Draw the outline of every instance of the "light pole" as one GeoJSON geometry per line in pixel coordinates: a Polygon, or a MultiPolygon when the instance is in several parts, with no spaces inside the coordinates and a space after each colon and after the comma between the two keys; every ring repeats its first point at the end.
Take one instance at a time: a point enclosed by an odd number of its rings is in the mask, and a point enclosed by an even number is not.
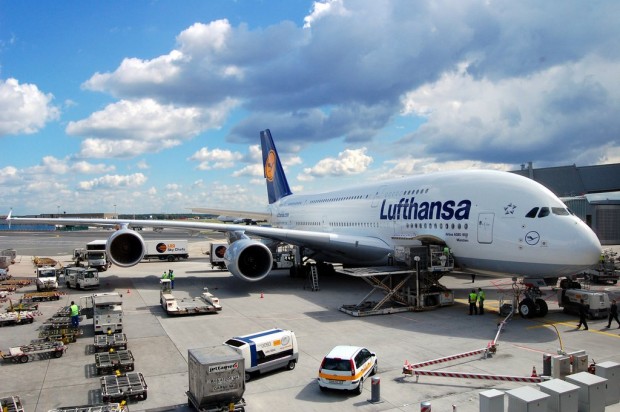
{"type": "Polygon", "coordinates": [[[420,308],[421,307],[420,302],[420,298],[419,279],[419,273],[420,275],[419,269],[419,265],[420,257],[415,255],[414,259],[416,263],[416,308],[420,308]]]}

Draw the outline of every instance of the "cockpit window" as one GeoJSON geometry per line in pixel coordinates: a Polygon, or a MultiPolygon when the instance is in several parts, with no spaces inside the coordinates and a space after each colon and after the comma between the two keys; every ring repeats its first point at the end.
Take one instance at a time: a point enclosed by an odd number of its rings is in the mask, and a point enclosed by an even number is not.
{"type": "Polygon", "coordinates": [[[540,210],[539,214],[538,212],[538,218],[542,218],[548,216],[550,213],[550,211],[548,207],[543,207],[540,210]]]}
{"type": "Polygon", "coordinates": [[[552,207],[552,212],[553,214],[561,216],[565,216],[570,215],[570,212],[565,208],[556,207],[552,207]]]}
{"type": "Polygon", "coordinates": [[[529,211],[526,215],[526,218],[535,218],[537,213],[539,209],[538,207],[535,207],[529,211]]]}

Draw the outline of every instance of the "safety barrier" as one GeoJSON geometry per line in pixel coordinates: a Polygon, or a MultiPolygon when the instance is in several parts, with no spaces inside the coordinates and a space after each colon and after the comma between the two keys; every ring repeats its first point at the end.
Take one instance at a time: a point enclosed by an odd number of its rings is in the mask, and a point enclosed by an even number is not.
{"type": "Polygon", "coordinates": [[[472,351],[449,356],[428,361],[411,364],[406,360],[403,369],[403,374],[412,375],[414,370],[421,367],[442,363],[454,360],[468,357],[473,356],[479,354],[484,354],[483,358],[487,358],[490,353],[496,353],[496,346],[494,342],[489,342],[487,347],[472,351]]]}
{"type": "Polygon", "coordinates": [[[537,383],[543,382],[543,377],[526,377],[506,375],[477,374],[471,373],[449,372],[443,371],[414,370],[413,373],[416,377],[416,383],[420,376],[435,376],[442,377],[461,378],[485,380],[506,381],[514,382],[537,383]]]}

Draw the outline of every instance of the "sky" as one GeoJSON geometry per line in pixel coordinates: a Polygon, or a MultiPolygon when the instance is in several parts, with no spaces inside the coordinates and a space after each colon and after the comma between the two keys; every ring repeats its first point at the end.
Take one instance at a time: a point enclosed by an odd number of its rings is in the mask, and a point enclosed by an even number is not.
{"type": "Polygon", "coordinates": [[[28,214],[51,213],[185,213],[193,207],[262,211],[267,202],[259,144],[259,131],[270,128],[294,193],[308,193],[341,188],[365,182],[445,170],[474,169],[516,170],[529,161],[537,168],[569,165],[586,166],[620,162],[620,3],[616,0],[585,1],[369,0],[150,0],[68,1],[0,0],[0,213],[28,214]]]}

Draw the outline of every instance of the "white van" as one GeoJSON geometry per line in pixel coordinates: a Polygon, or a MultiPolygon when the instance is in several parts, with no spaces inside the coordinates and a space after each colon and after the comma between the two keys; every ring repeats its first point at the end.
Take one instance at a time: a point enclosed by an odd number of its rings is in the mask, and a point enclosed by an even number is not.
{"type": "Polygon", "coordinates": [[[262,373],[281,368],[285,368],[289,370],[293,370],[299,357],[298,348],[296,337],[293,331],[278,329],[272,329],[243,336],[234,337],[226,341],[224,344],[232,347],[245,358],[245,380],[247,381],[251,379],[252,374],[262,373]]]}

